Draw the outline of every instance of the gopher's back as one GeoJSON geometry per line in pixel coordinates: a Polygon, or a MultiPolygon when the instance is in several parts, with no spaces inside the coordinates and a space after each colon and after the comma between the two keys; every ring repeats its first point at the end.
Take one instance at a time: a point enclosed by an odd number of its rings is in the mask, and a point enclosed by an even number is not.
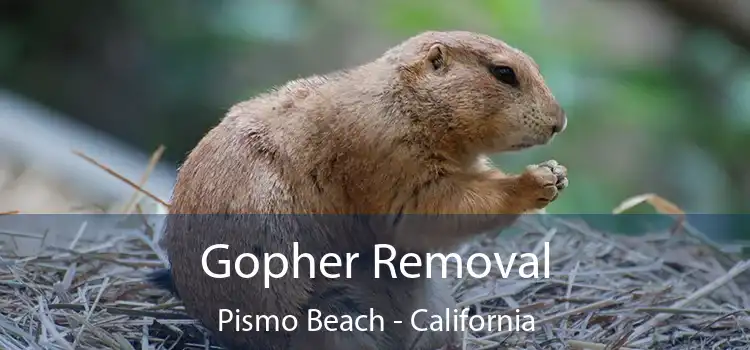
{"type": "MultiPolygon", "coordinates": [[[[371,124],[359,127],[360,121],[345,117],[346,111],[327,101],[331,93],[323,77],[303,82],[294,82],[276,91],[236,105],[218,125],[206,134],[181,166],[174,191],[163,243],[169,257],[175,289],[191,315],[201,320],[230,346],[255,346],[266,349],[282,349],[288,335],[283,333],[237,332],[225,329],[218,333],[219,309],[238,310],[243,314],[284,315],[300,316],[314,287],[303,271],[310,271],[303,258],[300,278],[292,278],[290,273],[264,288],[260,278],[242,279],[235,276],[223,279],[212,278],[203,272],[200,259],[205,250],[215,244],[228,244],[230,249],[213,251],[207,266],[214,271],[223,271],[217,260],[234,261],[241,253],[251,253],[260,257],[265,253],[279,253],[291,258],[293,241],[317,259],[325,253],[359,251],[358,247],[373,247],[374,235],[353,216],[344,215],[368,206],[367,201],[377,202],[377,198],[351,193],[372,191],[367,177],[378,176],[378,167],[368,160],[358,161],[357,154],[374,151],[363,137],[351,137],[371,124]],[[298,215],[304,213],[340,214],[314,219],[298,215]],[[362,198],[359,204],[352,198],[362,198]]],[[[243,271],[250,271],[253,266],[244,266],[243,271]]]]}

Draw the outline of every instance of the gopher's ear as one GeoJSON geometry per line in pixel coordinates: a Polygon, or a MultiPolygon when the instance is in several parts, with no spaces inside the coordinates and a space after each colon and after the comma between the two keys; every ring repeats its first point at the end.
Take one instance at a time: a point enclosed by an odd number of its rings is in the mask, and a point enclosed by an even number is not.
{"type": "Polygon", "coordinates": [[[425,57],[425,64],[429,69],[436,70],[441,68],[445,66],[447,62],[447,52],[446,48],[443,44],[437,43],[431,46],[427,53],[425,57]]]}

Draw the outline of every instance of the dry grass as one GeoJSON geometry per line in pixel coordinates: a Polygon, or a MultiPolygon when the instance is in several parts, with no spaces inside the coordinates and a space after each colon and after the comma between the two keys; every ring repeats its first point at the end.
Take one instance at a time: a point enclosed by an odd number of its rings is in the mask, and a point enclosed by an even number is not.
{"type": "MultiPolygon", "coordinates": [[[[739,275],[750,267],[749,262],[739,262],[727,270],[719,261],[730,262],[726,256],[719,256],[688,235],[666,233],[634,238],[608,235],[590,230],[580,223],[551,218],[524,222],[525,233],[516,237],[489,238],[467,245],[460,253],[487,252],[492,253],[541,252],[540,242],[550,241],[551,279],[525,280],[513,275],[506,279],[491,276],[482,280],[464,279],[455,281],[455,294],[462,306],[471,306],[481,314],[510,313],[517,308],[536,317],[536,332],[466,332],[464,343],[469,349],[618,349],[736,349],[750,346],[750,321],[747,277],[739,275]]],[[[101,242],[82,243],[75,240],[68,248],[51,250],[40,256],[19,259],[4,254],[0,268],[0,349],[179,349],[187,347],[204,348],[209,346],[200,328],[184,315],[178,301],[143,282],[144,275],[163,264],[152,248],[153,232],[102,238],[101,242]]]]}
{"type": "MultiPolygon", "coordinates": [[[[750,280],[747,271],[750,261],[742,261],[718,250],[679,218],[681,231],[654,233],[641,237],[616,236],[592,230],[583,223],[537,214],[522,221],[523,234],[482,239],[464,246],[458,253],[465,255],[480,252],[507,256],[514,252],[532,252],[542,257],[543,242],[550,242],[550,278],[531,280],[512,274],[507,278],[492,276],[482,279],[463,278],[455,281],[454,293],[461,306],[470,307],[480,315],[515,314],[515,310],[535,316],[536,331],[530,333],[509,331],[466,331],[461,348],[470,349],[732,349],[750,348],[750,280]]],[[[201,327],[184,315],[180,303],[165,292],[143,282],[146,274],[164,265],[154,247],[154,231],[144,222],[143,226],[112,236],[99,236],[96,241],[85,242],[78,234],[67,247],[49,248],[39,256],[17,257],[7,252],[0,254],[0,349],[213,349],[201,327]]],[[[648,195],[629,202],[648,202],[666,214],[680,214],[678,209],[666,201],[648,195]]],[[[137,211],[136,197],[127,203],[125,212],[137,211]]],[[[135,182],[127,181],[144,196],[148,196],[135,182]]],[[[95,165],[111,173],[117,174],[92,160],[95,165]]]]}

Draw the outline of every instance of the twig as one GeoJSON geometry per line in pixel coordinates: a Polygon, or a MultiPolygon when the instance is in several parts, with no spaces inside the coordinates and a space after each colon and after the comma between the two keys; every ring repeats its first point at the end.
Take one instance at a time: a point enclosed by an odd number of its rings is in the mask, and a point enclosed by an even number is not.
{"type": "MultiPolygon", "coordinates": [[[[568,340],[567,343],[572,349],[577,350],[607,350],[608,348],[606,344],[588,342],[584,341],[572,340],[568,340]]],[[[639,350],[635,348],[625,347],[621,347],[617,350],[639,350]]]]}
{"type": "MultiPolygon", "coordinates": [[[[151,156],[149,162],[145,171],[138,183],[138,187],[144,187],[150,175],[151,174],[161,158],[165,150],[164,145],[160,145],[154,152],[151,156]]],[[[139,192],[134,192],[127,204],[123,208],[123,213],[127,214],[131,212],[138,201],[139,196],[139,192]]]]}
{"type": "Polygon", "coordinates": [[[133,188],[154,200],[166,207],[170,207],[170,205],[155,195],[144,189],[139,186],[130,180],[124,177],[113,170],[103,165],[92,158],[78,151],[73,151],[73,153],[81,157],[91,163],[99,167],[106,172],[124,182],[133,188]]]}
{"type": "MultiPolygon", "coordinates": [[[[104,311],[113,315],[124,315],[142,317],[150,317],[158,319],[191,319],[191,317],[185,314],[176,312],[163,312],[143,310],[126,309],[122,308],[112,307],[97,306],[91,308],[91,310],[104,311]]],[[[62,310],[85,311],[86,309],[85,305],[73,304],[51,304],[47,307],[51,310],[56,310],[54,309],[62,310]]]]}

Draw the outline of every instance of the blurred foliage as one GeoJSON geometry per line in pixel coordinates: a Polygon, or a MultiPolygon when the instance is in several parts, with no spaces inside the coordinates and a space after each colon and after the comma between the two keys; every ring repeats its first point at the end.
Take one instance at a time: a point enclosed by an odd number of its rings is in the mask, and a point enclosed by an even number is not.
{"type": "MultiPolygon", "coordinates": [[[[570,119],[569,129],[550,146],[519,153],[499,156],[496,160],[512,172],[553,157],[569,167],[571,187],[548,211],[560,213],[607,213],[626,197],[645,192],[656,192],[680,205],[686,212],[743,213],[750,211],[750,169],[745,151],[750,145],[750,68],[747,51],[731,45],[719,33],[685,24],[676,29],[666,58],[658,59],[621,50],[606,19],[619,17],[616,9],[606,17],[599,16],[617,2],[569,2],[574,9],[541,0],[481,0],[470,2],[431,0],[361,2],[340,0],[120,1],[71,0],[64,3],[35,0],[0,1],[0,83],[150,151],[163,142],[168,148],[167,156],[176,163],[219,118],[231,104],[287,80],[359,63],[407,36],[429,29],[468,29],[495,35],[534,56],[554,93],[566,109],[570,119]]],[[[630,16],[630,29],[650,25],[637,16],[630,16]]]]}

